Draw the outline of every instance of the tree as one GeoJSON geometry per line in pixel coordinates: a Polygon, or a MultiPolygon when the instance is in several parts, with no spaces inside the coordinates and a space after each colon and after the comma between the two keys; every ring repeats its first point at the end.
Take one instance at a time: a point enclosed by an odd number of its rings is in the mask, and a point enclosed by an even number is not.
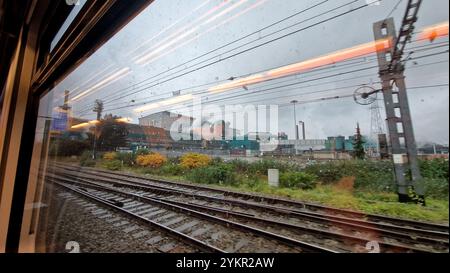
{"type": "Polygon", "coordinates": [[[118,148],[127,146],[127,140],[128,132],[126,124],[117,121],[118,117],[111,115],[105,115],[105,119],[101,121],[99,125],[100,133],[98,140],[100,149],[106,151],[116,150],[118,148]]]}
{"type": "Polygon", "coordinates": [[[356,134],[354,135],[353,146],[354,151],[353,152],[353,157],[357,159],[363,159],[365,158],[365,154],[364,145],[365,142],[362,137],[360,129],[359,123],[357,123],[356,134]]]}

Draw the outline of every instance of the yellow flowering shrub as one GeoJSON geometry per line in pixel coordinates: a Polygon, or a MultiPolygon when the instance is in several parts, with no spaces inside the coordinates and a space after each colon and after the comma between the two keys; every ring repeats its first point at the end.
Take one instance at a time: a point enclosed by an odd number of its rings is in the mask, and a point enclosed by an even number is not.
{"type": "Polygon", "coordinates": [[[137,156],[136,161],[136,163],[140,166],[155,168],[159,168],[167,162],[167,158],[164,156],[158,153],[153,153],[151,154],[145,155],[141,155],[137,156]]]}
{"type": "Polygon", "coordinates": [[[211,160],[211,158],[207,155],[200,154],[196,153],[187,153],[180,158],[180,163],[182,167],[188,169],[192,169],[206,166],[210,164],[211,160]]]}
{"type": "Polygon", "coordinates": [[[103,156],[103,159],[109,161],[111,161],[117,159],[117,153],[115,152],[107,152],[109,153],[105,153],[103,156]]]}

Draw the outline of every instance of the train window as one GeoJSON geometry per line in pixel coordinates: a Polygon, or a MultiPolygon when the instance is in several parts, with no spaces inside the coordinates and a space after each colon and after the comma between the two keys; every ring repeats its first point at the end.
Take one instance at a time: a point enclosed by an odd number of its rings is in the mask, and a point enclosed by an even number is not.
{"type": "MultiPolygon", "coordinates": [[[[25,207],[30,215],[27,233],[35,237],[35,251],[44,252],[382,252],[448,251],[448,1],[419,1],[422,5],[393,1],[363,0],[310,1],[287,0],[174,0],[154,1],[54,86],[40,100],[30,179],[32,195],[25,207]]],[[[61,35],[82,6],[76,6],[51,43],[52,50],[61,35]]]]}

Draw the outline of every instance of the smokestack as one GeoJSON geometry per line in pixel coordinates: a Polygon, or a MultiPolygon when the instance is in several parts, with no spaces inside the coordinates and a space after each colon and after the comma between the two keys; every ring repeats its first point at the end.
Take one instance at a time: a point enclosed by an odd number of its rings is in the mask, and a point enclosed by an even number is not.
{"type": "Polygon", "coordinates": [[[303,140],[306,140],[305,128],[305,124],[304,121],[301,121],[298,123],[302,125],[302,136],[303,140]]]}

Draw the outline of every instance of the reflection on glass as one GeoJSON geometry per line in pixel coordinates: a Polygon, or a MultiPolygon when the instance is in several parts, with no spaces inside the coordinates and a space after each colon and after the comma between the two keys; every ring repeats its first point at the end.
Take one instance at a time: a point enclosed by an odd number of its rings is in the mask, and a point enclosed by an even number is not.
{"type": "MultiPolygon", "coordinates": [[[[448,190],[442,190],[448,181],[448,8],[435,10],[432,1],[424,1],[414,34],[403,55],[409,103],[422,174],[431,206],[426,208],[398,203],[393,163],[404,162],[404,152],[393,155],[390,146],[390,129],[387,124],[377,54],[393,50],[393,37],[375,41],[373,34],[373,23],[386,19],[394,3],[373,4],[366,1],[276,1],[270,0],[156,1],[145,10],[41,99],[34,151],[34,168],[29,180],[37,185],[33,202],[43,203],[33,221],[36,231],[36,250],[52,252],[309,252],[362,252],[379,251],[414,252],[410,239],[403,237],[390,240],[394,233],[377,231],[388,218],[378,221],[364,215],[371,213],[431,222],[448,223],[448,190]],[[338,226],[338,217],[355,217],[369,228],[355,231],[348,222],[338,226]],[[222,190],[255,195],[266,194],[273,198],[293,198],[292,202],[276,200],[267,201],[243,195],[227,193],[222,190]],[[200,213],[221,218],[222,222],[214,223],[212,218],[200,217],[200,213]],[[353,209],[355,214],[334,211],[338,209],[353,209]],[[238,229],[226,221],[239,223],[246,228],[238,229]],[[324,231],[323,241],[317,237],[317,229],[324,231]],[[276,236],[289,237],[289,243],[276,236]],[[293,211],[308,216],[294,216],[293,211]],[[217,189],[204,188],[205,183],[217,189]],[[321,203],[326,208],[309,203],[321,203]]],[[[429,251],[449,251],[443,246],[423,238],[422,245],[429,251]]],[[[406,5],[391,14],[400,25],[406,5]]],[[[429,224],[428,229],[446,229],[429,224]]],[[[423,231],[416,236],[429,236],[423,231]]]]}

